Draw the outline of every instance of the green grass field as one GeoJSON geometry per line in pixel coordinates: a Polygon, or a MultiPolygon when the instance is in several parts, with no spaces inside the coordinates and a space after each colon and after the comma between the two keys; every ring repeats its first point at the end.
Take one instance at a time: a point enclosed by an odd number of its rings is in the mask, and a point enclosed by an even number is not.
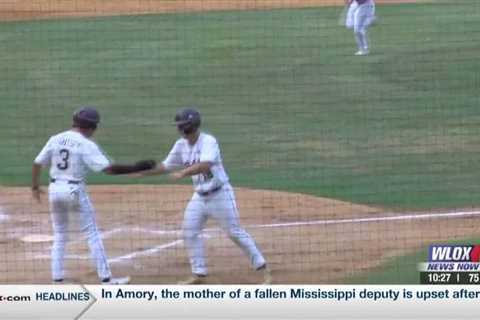
{"type": "MultiPolygon", "coordinates": [[[[146,157],[163,159],[177,135],[170,123],[176,109],[185,105],[197,105],[203,113],[205,128],[217,136],[221,144],[226,165],[234,185],[300,192],[399,210],[472,207],[480,204],[480,114],[478,89],[480,81],[480,5],[478,1],[459,0],[432,4],[376,6],[381,22],[371,30],[372,56],[354,57],[355,46],[352,32],[336,25],[340,8],[332,7],[307,9],[113,17],[109,18],[0,23],[0,38],[4,44],[0,67],[1,106],[0,111],[0,185],[29,185],[31,161],[50,135],[68,127],[73,110],[82,105],[96,105],[102,113],[103,123],[96,139],[116,161],[131,161],[146,157]]],[[[134,183],[139,181],[95,175],[90,178],[90,183],[134,183]]],[[[140,183],[166,183],[165,178],[150,178],[140,183]]]]}
{"type": "MultiPolygon", "coordinates": [[[[337,25],[338,8],[141,16],[52,21],[0,23],[0,37],[7,45],[0,63],[2,98],[0,113],[1,185],[23,185],[28,183],[31,160],[49,135],[69,125],[72,111],[83,104],[96,105],[102,111],[104,123],[96,138],[114,159],[125,162],[149,155],[161,160],[177,135],[170,122],[175,110],[183,105],[198,105],[204,114],[206,128],[217,136],[222,144],[227,167],[236,185],[296,191],[387,207],[422,209],[477,205],[480,195],[480,156],[476,151],[480,139],[478,97],[480,36],[478,22],[480,17],[479,4],[474,1],[456,1],[451,4],[399,5],[377,6],[382,23],[371,31],[373,55],[366,57],[353,57],[354,43],[351,32],[337,25]]],[[[90,179],[95,183],[124,183],[130,181],[100,176],[90,179]]]]}

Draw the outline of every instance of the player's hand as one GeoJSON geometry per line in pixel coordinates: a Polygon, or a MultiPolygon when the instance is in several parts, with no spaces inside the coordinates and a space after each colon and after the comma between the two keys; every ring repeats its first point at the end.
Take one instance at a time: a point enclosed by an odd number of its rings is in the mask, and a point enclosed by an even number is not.
{"type": "Polygon", "coordinates": [[[43,191],[43,190],[38,187],[34,188],[32,188],[32,196],[39,204],[41,201],[41,194],[45,193],[43,191]]]}
{"type": "Polygon", "coordinates": [[[185,177],[185,176],[182,171],[175,171],[177,172],[173,172],[169,174],[169,176],[170,180],[175,181],[177,181],[185,177]]]}
{"type": "Polygon", "coordinates": [[[140,171],[151,170],[155,168],[157,165],[156,161],[154,160],[142,160],[136,162],[135,165],[139,172],[140,171]]]}

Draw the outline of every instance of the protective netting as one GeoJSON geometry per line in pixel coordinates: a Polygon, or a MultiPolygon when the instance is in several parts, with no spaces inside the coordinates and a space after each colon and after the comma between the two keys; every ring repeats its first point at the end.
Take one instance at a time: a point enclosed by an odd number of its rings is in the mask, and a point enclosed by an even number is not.
{"type": "MultiPolygon", "coordinates": [[[[480,237],[478,204],[480,200],[479,107],[480,4],[475,0],[435,1],[375,1],[375,11],[361,11],[352,18],[351,30],[345,27],[348,11],[340,0],[149,0],[52,0],[36,1],[0,0],[0,98],[0,283],[49,283],[51,279],[51,249],[55,238],[48,201],[48,168],[41,169],[42,203],[37,203],[31,196],[31,165],[50,137],[71,127],[73,112],[83,106],[96,107],[102,120],[93,138],[110,160],[129,164],[145,158],[163,161],[180,135],[173,124],[176,111],[185,106],[198,108],[202,117],[201,130],[215,137],[235,194],[224,193],[206,210],[210,194],[189,202],[194,192],[188,177],[174,182],[166,176],[140,178],[91,173],[85,185],[96,213],[96,222],[113,276],[130,276],[133,283],[175,283],[191,276],[188,249],[204,243],[208,269],[207,284],[264,282],[264,271],[254,271],[259,256],[251,257],[237,245],[249,234],[266,260],[275,283],[419,283],[417,264],[426,260],[427,246],[433,243],[479,243],[480,237]],[[186,207],[194,207],[194,228],[183,220],[186,207]],[[237,204],[240,226],[235,220],[237,204]],[[208,215],[203,233],[200,227],[208,215]]],[[[95,283],[100,280],[89,252],[89,234],[82,229],[82,210],[72,206],[65,257],[65,282],[95,283]]]]}

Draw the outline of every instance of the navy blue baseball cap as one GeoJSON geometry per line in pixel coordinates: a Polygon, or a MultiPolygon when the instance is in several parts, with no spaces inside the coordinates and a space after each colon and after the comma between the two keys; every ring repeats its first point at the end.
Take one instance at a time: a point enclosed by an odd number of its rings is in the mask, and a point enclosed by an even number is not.
{"type": "Polygon", "coordinates": [[[100,121],[100,115],[98,111],[94,108],[92,107],[82,107],[74,113],[73,118],[74,125],[79,127],[82,128],[91,128],[95,129],[99,123],[100,121]]]}

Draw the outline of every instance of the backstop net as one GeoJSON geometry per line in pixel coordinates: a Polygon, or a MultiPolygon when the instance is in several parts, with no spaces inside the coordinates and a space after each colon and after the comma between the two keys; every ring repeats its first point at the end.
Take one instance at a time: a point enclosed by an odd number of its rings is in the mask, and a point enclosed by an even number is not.
{"type": "MultiPolygon", "coordinates": [[[[193,273],[208,274],[202,281],[208,284],[255,284],[267,281],[263,266],[264,258],[276,284],[374,283],[419,283],[419,264],[430,260],[432,244],[480,244],[479,217],[480,172],[478,108],[480,34],[478,1],[376,0],[345,7],[342,0],[55,0],[33,1],[8,0],[0,2],[0,35],[3,53],[0,58],[0,256],[0,283],[51,283],[53,268],[60,268],[66,283],[97,283],[103,275],[96,270],[108,265],[114,276],[130,276],[132,283],[170,284],[185,280],[193,273]],[[78,147],[85,140],[56,141],[40,174],[40,203],[32,197],[32,166],[35,158],[52,136],[70,129],[92,140],[113,164],[131,164],[144,159],[156,159],[160,169],[169,152],[178,164],[165,174],[153,176],[126,175],[114,176],[100,172],[84,175],[82,170],[103,169],[91,148],[78,147]],[[176,112],[185,107],[198,109],[201,116],[200,136],[183,137],[174,123],[176,112]],[[102,118],[93,136],[72,126],[72,113],[83,107],[94,107],[102,118]],[[52,184],[64,184],[64,210],[52,219],[52,184]],[[70,176],[57,173],[67,167],[76,173],[70,176]]],[[[478,261],[478,248],[471,247],[470,261],[478,261]]]]}

